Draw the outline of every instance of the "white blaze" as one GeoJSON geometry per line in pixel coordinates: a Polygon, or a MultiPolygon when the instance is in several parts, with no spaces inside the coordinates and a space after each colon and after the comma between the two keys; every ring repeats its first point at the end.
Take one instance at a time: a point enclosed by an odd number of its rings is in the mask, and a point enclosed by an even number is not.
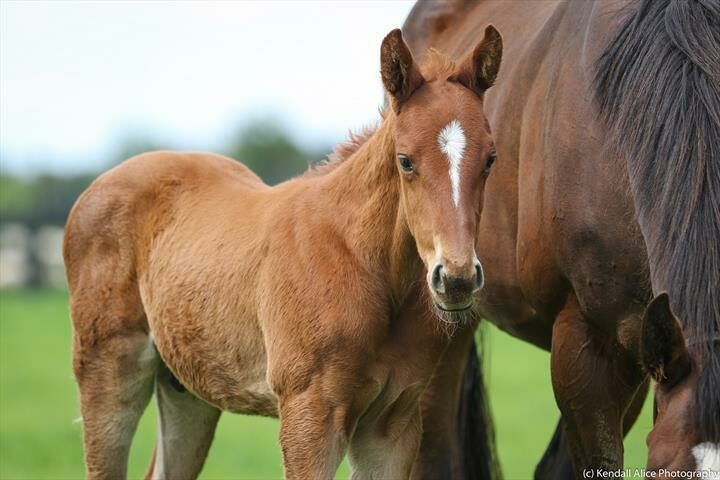
{"type": "Polygon", "coordinates": [[[720,444],[710,442],[706,442],[697,445],[691,449],[696,461],[696,471],[699,472],[703,471],[716,473],[720,472],[720,444]]]}
{"type": "Polygon", "coordinates": [[[466,144],[466,138],[463,128],[457,120],[453,120],[441,130],[438,136],[438,142],[440,150],[447,156],[450,165],[449,170],[449,175],[451,183],[453,203],[458,207],[460,198],[460,167],[466,144]]]}

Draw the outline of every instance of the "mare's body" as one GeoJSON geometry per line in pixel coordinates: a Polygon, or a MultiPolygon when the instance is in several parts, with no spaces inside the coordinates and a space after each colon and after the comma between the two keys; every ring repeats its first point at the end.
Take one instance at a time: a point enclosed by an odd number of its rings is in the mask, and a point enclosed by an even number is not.
{"type": "MultiPolygon", "coordinates": [[[[705,369],[705,384],[718,384],[718,352],[711,346],[720,321],[717,293],[707,289],[718,286],[719,223],[717,211],[718,166],[712,156],[713,135],[717,136],[718,74],[710,60],[718,60],[717,39],[700,19],[711,25],[719,19],[710,2],[644,2],[636,20],[610,48],[619,28],[638,8],[640,2],[479,1],[475,2],[418,3],[404,26],[410,44],[418,53],[432,47],[454,56],[465,53],[489,21],[513,36],[506,41],[504,63],[498,86],[487,94],[486,113],[497,135],[498,165],[487,185],[476,253],[487,270],[486,287],[480,294],[479,313],[510,334],[551,352],[553,386],[563,419],[538,475],[572,475],[572,460],[565,454],[568,440],[578,475],[583,468],[623,468],[622,438],[634,421],[645,397],[648,376],[641,366],[641,316],[654,291],[668,290],[686,327],[686,334],[697,338],[695,372],[705,369]],[[633,151],[633,142],[644,142],[663,131],[664,122],[676,132],[678,147],[674,147],[672,133],[662,139],[669,148],[652,153],[633,151]],[[645,78],[644,91],[602,90],[594,81],[599,70],[617,86],[645,78]],[[628,176],[628,166],[646,174],[656,168],[660,179],[642,184],[642,175],[628,176]],[[648,49],[621,57],[623,45],[634,40],[648,49]],[[622,111],[623,104],[634,102],[635,115],[646,123],[633,126],[631,113],[622,111]],[[663,116],[682,109],[688,114],[683,122],[663,116]],[[629,119],[625,129],[613,130],[615,116],[629,119]],[[616,62],[615,70],[599,67],[603,52],[607,63],[616,62]],[[595,100],[599,97],[606,106],[607,125],[595,100]],[[707,135],[698,139],[687,134],[696,128],[707,135]],[[677,182],[685,169],[689,172],[685,185],[677,182]],[[686,231],[672,231],[681,224],[672,219],[683,219],[686,231]],[[653,167],[654,162],[684,167],[653,167]],[[706,90],[692,84],[696,77],[706,90]],[[627,97],[606,99],[619,92],[627,97]],[[661,245],[670,237],[670,249],[661,245]],[[649,73],[634,73],[643,66],[649,73]],[[711,351],[709,358],[697,352],[711,351]],[[695,27],[683,22],[690,17],[695,27]]],[[[695,468],[690,451],[695,442],[720,440],[707,433],[664,438],[674,442],[650,451],[649,467],[695,468]]],[[[425,395],[425,424],[448,422],[443,409],[461,389],[447,390],[447,380],[438,380],[425,395]]],[[[457,337],[440,372],[460,378],[468,334],[457,337]]],[[[708,399],[689,408],[702,413],[709,433],[719,422],[718,394],[700,393],[708,399]]],[[[445,457],[436,463],[422,462],[415,471],[445,472],[450,468],[445,457]]],[[[426,436],[422,452],[447,448],[451,435],[440,441],[426,436]]],[[[677,418],[674,432],[699,430],[677,418]]]]}

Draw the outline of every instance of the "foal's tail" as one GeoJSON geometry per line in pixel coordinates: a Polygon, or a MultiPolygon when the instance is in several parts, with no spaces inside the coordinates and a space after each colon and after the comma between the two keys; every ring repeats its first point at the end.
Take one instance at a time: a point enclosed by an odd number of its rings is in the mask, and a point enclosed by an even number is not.
{"type": "MultiPolygon", "coordinates": [[[[483,351],[478,352],[475,339],[473,339],[468,354],[465,369],[457,421],[460,449],[461,447],[464,476],[465,480],[502,480],[502,474],[496,451],[494,426],[489,405],[489,400],[485,386],[482,365],[483,351]]],[[[480,343],[482,348],[483,341],[480,335],[480,343]]]]}

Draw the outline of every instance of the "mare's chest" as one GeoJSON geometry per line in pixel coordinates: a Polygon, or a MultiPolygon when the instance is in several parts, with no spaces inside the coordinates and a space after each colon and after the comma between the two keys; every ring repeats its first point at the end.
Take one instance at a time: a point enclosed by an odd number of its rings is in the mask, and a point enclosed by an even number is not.
{"type": "Polygon", "coordinates": [[[486,108],[498,147],[498,164],[487,183],[479,255],[494,255],[486,271],[490,288],[494,267],[498,268],[496,277],[507,291],[515,285],[533,309],[520,309],[530,316],[537,312],[548,318],[554,317],[570,292],[575,292],[589,318],[624,314],[647,296],[647,261],[644,245],[635,216],[624,163],[610,152],[604,127],[600,122],[593,94],[593,61],[602,51],[608,26],[592,19],[592,8],[579,4],[558,5],[542,22],[528,19],[522,40],[510,39],[497,85],[487,93],[486,108]]]}

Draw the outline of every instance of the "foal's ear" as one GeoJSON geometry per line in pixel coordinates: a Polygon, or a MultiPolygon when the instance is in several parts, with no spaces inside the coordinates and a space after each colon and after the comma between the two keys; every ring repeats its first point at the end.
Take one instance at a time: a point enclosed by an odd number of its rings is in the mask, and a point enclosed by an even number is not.
{"type": "Polygon", "coordinates": [[[690,358],[686,346],[680,323],[671,310],[668,293],[661,293],[649,304],[645,312],[642,326],[640,350],[643,367],[657,382],[672,386],[684,378],[690,369],[690,358]]]}
{"type": "Polygon", "coordinates": [[[398,113],[401,104],[407,100],[413,92],[423,84],[424,80],[414,59],[407,45],[403,39],[400,29],[393,29],[384,39],[381,46],[381,73],[383,84],[391,100],[393,109],[398,113]]]}
{"type": "Polygon", "coordinates": [[[500,67],[502,55],[502,38],[500,34],[494,26],[490,25],[486,27],[484,37],[477,45],[472,53],[467,56],[460,64],[457,70],[449,79],[458,82],[480,95],[494,84],[500,67]]]}

